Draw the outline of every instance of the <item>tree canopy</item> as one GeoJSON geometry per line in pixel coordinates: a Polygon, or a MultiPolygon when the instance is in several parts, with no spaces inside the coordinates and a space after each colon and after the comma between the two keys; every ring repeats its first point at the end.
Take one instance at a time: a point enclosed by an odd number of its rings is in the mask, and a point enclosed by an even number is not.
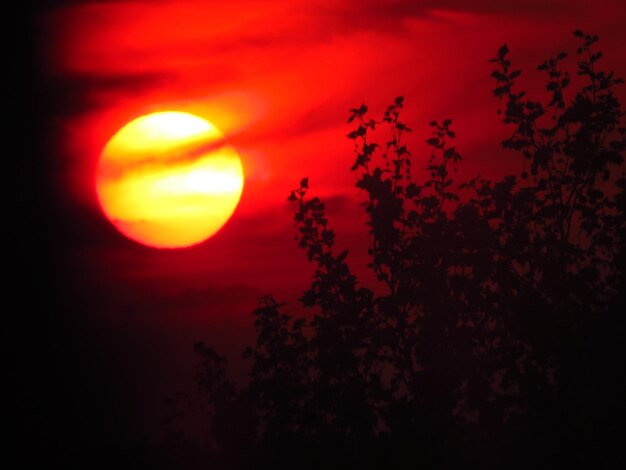
{"type": "Polygon", "coordinates": [[[426,168],[418,168],[407,143],[411,130],[401,117],[405,98],[398,96],[377,120],[365,104],[350,110],[348,121],[355,127],[347,136],[354,144],[353,172],[360,190],[369,232],[369,266],[381,284],[377,290],[360,283],[350,267],[348,250],[339,249],[322,200],[312,195],[307,177],[290,194],[298,243],[315,269],[309,286],[299,300],[313,311],[310,317],[291,317],[273,296],[263,297],[254,313],[257,340],[243,353],[251,362],[249,384],[237,385],[227,378],[224,358],[203,342],[195,345],[199,357],[196,382],[206,401],[210,433],[207,445],[215,465],[254,467],[263,464],[296,468],[452,468],[469,465],[481,468],[553,468],[575,463],[613,469],[620,458],[614,434],[624,426],[626,387],[623,302],[626,190],[623,161],[626,138],[622,109],[614,90],[622,81],[601,68],[596,36],[574,32],[579,41],[575,71],[568,72],[566,52],[550,57],[537,68],[546,78],[546,99],[530,98],[520,86],[521,71],[514,68],[504,45],[492,60],[498,112],[511,133],[502,143],[508,157],[522,160],[524,170],[495,181],[477,176],[459,183],[453,179],[461,163],[452,119],[431,122],[426,168]]]}

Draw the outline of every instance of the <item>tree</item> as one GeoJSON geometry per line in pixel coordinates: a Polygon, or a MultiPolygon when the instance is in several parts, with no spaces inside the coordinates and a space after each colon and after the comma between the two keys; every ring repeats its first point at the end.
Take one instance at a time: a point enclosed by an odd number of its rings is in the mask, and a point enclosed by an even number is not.
{"type": "Polygon", "coordinates": [[[356,185],[362,192],[370,239],[371,267],[383,288],[376,291],[361,285],[348,266],[348,250],[337,252],[334,234],[320,198],[309,196],[309,181],[305,177],[288,198],[297,207],[294,218],[298,241],[316,270],[300,301],[315,312],[311,320],[290,317],[272,296],[262,298],[254,314],[258,342],[243,354],[252,360],[249,385],[238,388],[226,379],[223,359],[204,345],[197,346],[202,361],[197,383],[211,405],[209,420],[222,441],[214,451],[226,455],[236,446],[250,450],[248,463],[261,461],[300,467],[359,467],[410,464],[442,469],[471,464],[487,467],[553,467],[580,461],[599,467],[614,466],[618,455],[610,437],[625,421],[626,371],[621,364],[626,322],[621,313],[623,305],[626,181],[623,175],[623,158],[626,141],[622,109],[613,89],[622,81],[599,69],[601,54],[594,49],[598,37],[575,31],[581,41],[575,78],[564,69],[565,52],[548,59],[537,68],[547,74],[548,103],[532,100],[517,86],[521,72],[512,68],[506,45],[491,60],[502,120],[513,132],[501,145],[521,157],[529,169],[493,182],[479,176],[457,185],[452,178],[462,160],[454,145],[456,136],[450,119],[431,122],[430,155],[424,174],[412,171],[412,155],[405,142],[411,130],[401,119],[404,97],[397,97],[378,121],[369,117],[367,105],[350,110],[349,122],[357,127],[347,135],[354,142],[356,185]],[[382,145],[373,140],[381,128],[388,128],[388,138],[382,145]],[[582,84],[571,91],[572,81],[582,84]]]}

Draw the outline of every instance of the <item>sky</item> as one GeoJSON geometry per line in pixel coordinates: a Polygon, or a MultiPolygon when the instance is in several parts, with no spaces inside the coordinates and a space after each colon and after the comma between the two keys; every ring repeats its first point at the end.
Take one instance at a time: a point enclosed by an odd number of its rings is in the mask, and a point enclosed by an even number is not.
{"type": "Polygon", "coordinates": [[[405,96],[404,119],[413,130],[409,143],[418,168],[427,162],[428,121],[452,117],[458,138],[457,146],[464,159],[460,180],[478,173],[494,179],[520,167],[519,161],[499,148],[507,129],[499,123],[489,60],[503,43],[508,44],[515,65],[524,70],[522,80],[529,91],[541,94],[541,78],[535,67],[546,58],[563,50],[575,55],[575,29],[600,35],[605,65],[626,77],[626,4],[620,0],[586,1],[545,0],[317,1],[127,1],[50,2],[30,18],[37,33],[35,62],[42,120],[38,169],[41,173],[44,231],[30,237],[47,248],[50,269],[36,281],[48,283],[64,309],[53,315],[66,357],[72,357],[66,373],[79,376],[80,415],[88,415],[106,441],[116,446],[142,438],[158,439],[163,397],[193,388],[193,342],[202,339],[229,358],[235,379],[243,377],[246,369],[239,353],[254,339],[251,313],[259,296],[272,293],[294,312],[300,312],[297,299],[306,288],[311,269],[293,237],[292,209],[285,199],[302,177],[309,177],[312,192],[324,199],[341,248],[349,246],[355,272],[364,274],[366,245],[364,219],[350,169],[354,158],[346,121],[349,109],[366,103],[376,119],[398,94],[405,96]],[[154,111],[185,111],[214,122],[241,157],[245,176],[242,199],[232,218],[214,237],[195,247],[177,250],[159,250],[142,246],[123,237],[100,211],[93,181],[99,156],[110,137],[128,121],[154,111]]]}

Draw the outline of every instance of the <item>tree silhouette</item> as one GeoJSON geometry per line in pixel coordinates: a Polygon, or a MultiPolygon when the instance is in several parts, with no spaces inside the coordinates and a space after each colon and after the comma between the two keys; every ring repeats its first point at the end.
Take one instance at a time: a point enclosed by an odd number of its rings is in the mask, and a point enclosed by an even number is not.
{"type": "Polygon", "coordinates": [[[513,130],[502,146],[521,156],[525,170],[493,182],[477,176],[458,185],[452,178],[463,157],[456,151],[452,120],[431,121],[430,155],[424,172],[412,171],[413,158],[405,143],[411,130],[401,119],[404,97],[397,97],[378,121],[369,117],[367,105],[351,109],[348,121],[356,126],[347,136],[354,142],[356,186],[362,191],[370,238],[370,266],[381,285],[370,288],[362,286],[348,266],[348,250],[339,251],[322,200],[310,196],[307,177],[291,192],[297,240],[316,270],[300,301],[314,312],[310,319],[290,317],[272,296],[263,297],[254,313],[257,342],[243,353],[252,362],[249,384],[239,387],[226,379],[225,360],[201,342],[195,348],[201,359],[196,382],[206,399],[212,452],[220,462],[253,467],[263,464],[288,467],[321,468],[407,467],[558,468],[574,463],[614,469],[621,456],[614,440],[624,424],[626,388],[623,305],[626,181],[622,172],[626,136],[622,110],[613,90],[621,81],[598,67],[601,54],[594,49],[598,37],[575,31],[581,42],[576,73],[572,78],[564,67],[566,53],[549,58],[537,68],[547,74],[547,102],[531,100],[517,85],[521,72],[513,68],[505,45],[491,61],[502,122],[513,130]],[[386,127],[389,137],[381,144],[373,139],[386,127]]]}

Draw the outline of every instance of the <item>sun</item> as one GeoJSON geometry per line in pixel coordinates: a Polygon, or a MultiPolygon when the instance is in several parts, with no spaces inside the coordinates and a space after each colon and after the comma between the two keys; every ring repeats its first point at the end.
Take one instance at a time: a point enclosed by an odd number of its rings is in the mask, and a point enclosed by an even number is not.
{"type": "Polygon", "coordinates": [[[223,134],[209,121],[189,113],[170,111],[144,115],[123,126],[108,142],[102,152],[97,166],[95,182],[97,196],[104,214],[123,235],[142,244],[158,248],[183,248],[200,243],[215,234],[228,220],[234,212],[240,200],[244,180],[241,160],[233,147],[225,144],[223,134]]]}

